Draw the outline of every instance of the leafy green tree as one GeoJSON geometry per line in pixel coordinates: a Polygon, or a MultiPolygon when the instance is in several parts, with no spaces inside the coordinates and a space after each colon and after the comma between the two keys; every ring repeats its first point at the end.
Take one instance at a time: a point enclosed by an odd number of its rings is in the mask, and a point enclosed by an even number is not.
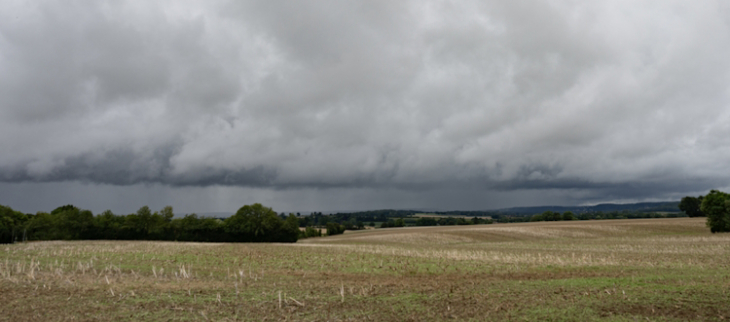
{"type": "Polygon", "coordinates": [[[678,206],[680,210],[686,213],[690,217],[703,217],[704,213],[702,212],[701,207],[703,199],[703,196],[695,197],[687,196],[682,198],[678,206]]]}
{"type": "Polygon", "coordinates": [[[94,223],[95,231],[92,238],[95,239],[105,239],[109,240],[120,239],[124,239],[123,230],[125,220],[124,216],[115,215],[111,210],[106,210],[94,218],[94,223]]]}
{"type": "Polygon", "coordinates": [[[312,221],[311,216],[306,216],[302,217],[299,215],[297,215],[299,223],[299,227],[307,227],[312,225],[313,224],[312,221]]]}
{"type": "Polygon", "coordinates": [[[15,224],[13,219],[11,215],[5,212],[14,212],[8,207],[0,206],[0,243],[12,243],[14,238],[14,234],[13,233],[15,224]]]}
{"type": "Polygon", "coordinates": [[[542,213],[543,220],[548,221],[560,221],[562,218],[561,214],[557,212],[550,211],[546,211],[542,213]]]}
{"type": "Polygon", "coordinates": [[[71,240],[88,239],[94,223],[93,214],[88,210],[81,210],[78,208],[74,207],[58,213],[54,214],[59,236],[58,238],[62,239],[71,240]]]}
{"type": "Polygon", "coordinates": [[[55,215],[63,212],[71,210],[78,209],[78,208],[70,204],[68,204],[57,208],[51,211],[50,215],[55,215]]]}
{"type": "Polygon", "coordinates": [[[161,211],[153,213],[150,218],[147,233],[148,239],[165,239],[167,234],[171,234],[171,226],[170,224],[174,216],[173,209],[171,206],[165,206],[161,211]]]}
{"type": "Polygon", "coordinates": [[[80,209],[71,205],[66,205],[55,209],[50,214],[41,212],[31,217],[27,224],[24,228],[27,229],[27,238],[30,240],[68,240],[89,239],[93,238],[96,230],[94,216],[90,211],[80,209]]]}
{"type": "Polygon", "coordinates": [[[56,231],[57,224],[54,216],[48,213],[42,212],[38,212],[37,214],[33,215],[30,219],[27,224],[27,236],[28,240],[48,240],[61,239],[59,235],[56,231]]]}
{"type": "Polygon", "coordinates": [[[337,223],[332,222],[328,222],[326,226],[328,236],[336,235],[344,233],[345,229],[345,227],[337,223]]]}
{"type": "Polygon", "coordinates": [[[62,219],[65,220],[68,239],[72,240],[89,239],[92,235],[94,227],[94,216],[92,212],[88,210],[82,210],[77,209],[64,212],[62,219]]]}
{"type": "Polygon", "coordinates": [[[134,239],[147,239],[147,235],[149,230],[152,225],[152,212],[148,206],[143,206],[134,214],[130,214],[126,216],[125,221],[125,226],[134,233],[135,237],[134,239]]]}
{"type": "Polygon", "coordinates": [[[230,239],[224,230],[224,222],[219,219],[213,218],[201,218],[194,214],[186,214],[183,218],[173,219],[169,224],[170,235],[172,239],[183,241],[194,241],[221,242],[230,241],[230,239]]]}
{"type": "Polygon", "coordinates": [[[93,215],[89,216],[90,212],[86,212],[82,215],[80,209],[72,205],[66,205],[54,209],[50,214],[50,227],[48,227],[47,236],[48,239],[58,239],[65,240],[80,239],[80,235],[85,232],[93,219],[93,215]]]}
{"type": "Polygon", "coordinates": [[[457,224],[457,220],[453,217],[442,217],[438,219],[437,223],[442,226],[449,225],[455,225],[457,224]]]}
{"type": "Polygon", "coordinates": [[[182,218],[172,220],[171,225],[173,233],[173,239],[181,241],[190,241],[195,240],[195,236],[197,235],[199,230],[202,229],[201,222],[198,217],[194,212],[193,214],[187,214],[182,218]]]}
{"type": "Polygon", "coordinates": [[[169,206],[164,207],[160,212],[160,214],[163,218],[164,222],[170,223],[174,216],[173,209],[173,207],[168,205],[169,206]]]}
{"type": "Polygon", "coordinates": [[[404,227],[405,225],[404,219],[402,218],[397,218],[399,219],[395,220],[395,227],[404,227]]]}
{"type": "Polygon", "coordinates": [[[331,222],[330,221],[329,217],[322,216],[321,212],[316,215],[317,220],[317,224],[320,226],[325,226],[326,228],[327,223],[331,222]]]}
{"type": "Polygon", "coordinates": [[[322,233],[321,234],[321,230],[318,230],[311,226],[307,226],[309,227],[306,227],[304,236],[307,238],[314,237],[321,237],[322,233]]]}
{"type": "Polygon", "coordinates": [[[707,225],[710,229],[712,233],[721,232],[730,232],[730,195],[721,191],[713,190],[704,197],[701,206],[701,210],[707,217],[707,225]]]}
{"type": "Polygon", "coordinates": [[[22,234],[25,229],[26,222],[28,221],[28,216],[9,207],[0,205],[0,243],[11,243],[17,240],[22,240],[22,234]]]}
{"type": "Polygon", "coordinates": [[[280,242],[296,242],[298,238],[300,230],[299,229],[299,220],[295,215],[290,213],[284,222],[281,229],[279,233],[279,238],[275,241],[280,242]]]}
{"type": "Polygon", "coordinates": [[[435,218],[431,217],[421,217],[416,220],[416,225],[419,226],[436,226],[438,222],[437,221],[435,218]]]}
{"type": "Polygon", "coordinates": [[[356,223],[355,218],[351,218],[351,219],[344,222],[342,224],[345,228],[347,230],[355,230],[356,228],[356,223]]]}
{"type": "Polygon", "coordinates": [[[570,211],[567,211],[562,214],[562,220],[567,221],[573,220],[577,220],[577,219],[574,214],[570,211]]]}
{"type": "Polygon", "coordinates": [[[225,231],[230,234],[235,241],[244,242],[269,242],[276,241],[277,237],[280,236],[279,231],[284,223],[272,209],[265,207],[258,203],[251,205],[246,205],[240,208],[235,215],[230,217],[225,220],[225,231]]]}

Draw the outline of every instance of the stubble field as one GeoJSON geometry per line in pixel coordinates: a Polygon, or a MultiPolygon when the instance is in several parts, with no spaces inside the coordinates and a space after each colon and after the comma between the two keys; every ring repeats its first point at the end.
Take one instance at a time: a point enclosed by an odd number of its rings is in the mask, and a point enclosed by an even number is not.
{"type": "Polygon", "coordinates": [[[620,220],[507,224],[366,230],[330,237],[302,240],[295,244],[236,244],[96,241],[46,242],[0,245],[0,320],[16,321],[87,320],[169,320],[230,321],[245,320],[359,321],[502,320],[645,321],[730,320],[730,234],[710,234],[701,217],[672,219],[620,220]]]}

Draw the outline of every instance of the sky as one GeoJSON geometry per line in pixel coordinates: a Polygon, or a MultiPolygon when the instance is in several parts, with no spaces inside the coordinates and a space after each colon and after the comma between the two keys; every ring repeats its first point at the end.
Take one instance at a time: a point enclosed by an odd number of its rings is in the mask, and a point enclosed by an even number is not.
{"type": "Polygon", "coordinates": [[[145,204],[156,210],[170,204],[180,212],[234,212],[243,205],[259,202],[279,212],[391,209],[482,210],[517,206],[594,204],[604,202],[665,201],[730,188],[730,9],[728,1],[559,1],[433,1],[429,0],[399,1],[8,1],[0,12],[0,203],[25,212],[48,211],[67,203],[95,211],[133,212],[145,204]]]}

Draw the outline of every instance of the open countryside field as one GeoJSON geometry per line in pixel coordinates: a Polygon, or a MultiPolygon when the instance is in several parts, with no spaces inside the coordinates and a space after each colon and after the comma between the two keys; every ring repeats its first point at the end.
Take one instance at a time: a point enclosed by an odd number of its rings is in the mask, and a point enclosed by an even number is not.
{"type": "Polygon", "coordinates": [[[625,321],[730,320],[730,234],[710,234],[703,218],[666,219],[548,222],[462,226],[393,228],[354,232],[343,235],[302,240],[295,244],[232,244],[152,242],[38,242],[0,246],[0,320],[16,321],[89,320],[144,320],[235,321],[243,320],[360,321],[512,320],[625,321]]]}

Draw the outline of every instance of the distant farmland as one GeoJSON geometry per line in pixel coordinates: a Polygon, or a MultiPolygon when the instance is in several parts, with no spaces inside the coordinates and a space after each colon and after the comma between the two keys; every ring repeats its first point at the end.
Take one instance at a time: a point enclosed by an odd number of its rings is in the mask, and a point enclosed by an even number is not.
{"type": "Polygon", "coordinates": [[[415,227],[368,230],[329,237],[302,240],[295,244],[238,244],[102,241],[38,242],[0,246],[0,320],[201,320],[401,321],[474,320],[600,320],[623,321],[668,320],[672,321],[730,319],[730,234],[710,234],[703,218],[677,218],[524,223],[465,226],[415,227]]]}
{"type": "Polygon", "coordinates": [[[422,218],[472,218],[476,217],[481,218],[487,218],[491,219],[491,216],[477,216],[455,215],[448,215],[432,213],[418,213],[413,215],[413,217],[422,218]]]}

